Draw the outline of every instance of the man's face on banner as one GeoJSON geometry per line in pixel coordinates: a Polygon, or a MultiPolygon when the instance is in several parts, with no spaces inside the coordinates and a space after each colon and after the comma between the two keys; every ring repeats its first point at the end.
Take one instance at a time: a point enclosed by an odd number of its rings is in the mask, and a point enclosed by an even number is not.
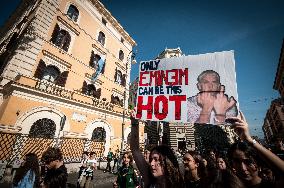
{"type": "Polygon", "coordinates": [[[199,90],[200,91],[204,92],[205,91],[220,91],[220,85],[221,85],[217,76],[218,75],[212,74],[207,74],[203,76],[200,81],[197,85],[199,90]]]}

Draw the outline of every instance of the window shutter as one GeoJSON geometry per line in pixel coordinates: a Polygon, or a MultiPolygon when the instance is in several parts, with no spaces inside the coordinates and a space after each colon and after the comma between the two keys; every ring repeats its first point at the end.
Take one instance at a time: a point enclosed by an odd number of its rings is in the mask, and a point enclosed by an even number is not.
{"type": "Polygon", "coordinates": [[[65,86],[69,72],[70,71],[65,71],[63,72],[62,72],[56,81],[56,84],[62,87],[66,87],[65,86]]]}
{"type": "Polygon", "coordinates": [[[115,104],[114,103],[114,97],[115,96],[111,95],[111,103],[115,104]]]}
{"type": "Polygon", "coordinates": [[[124,106],[123,103],[124,103],[122,98],[120,101],[119,99],[119,104],[122,108],[124,106]]]}
{"type": "Polygon", "coordinates": [[[94,55],[95,55],[93,50],[92,50],[90,59],[89,66],[93,67],[94,63],[93,60],[94,62],[94,55]]]}
{"type": "Polygon", "coordinates": [[[56,24],[54,30],[52,34],[51,41],[53,44],[56,44],[56,40],[60,30],[60,26],[59,28],[58,24],[56,24]]]}
{"type": "Polygon", "coordinates": [[[100,88],[96,90],[96,94],[95,97],[99,99],[100,99],[101,93],[101,88],[100,88]]]}
{"type": "Polygon", "coordinates": [[[64,37],[63,51],[64,49],[67,53],[68,51],[71,40],[71,37],[69,33],[67,31],[65,36],[64,37]]]}
{"type": "Polygon", "coordinates": [[[123,74],[122,78],[121,79],[121,85],[125,87],[126,85],[126,74],[123,74]]]}
{"type": "Polygon", "coordinates": [[[46,65],[44,61],[40,60],[36,71],[35,72],[34,77],[40,79],[42,79],[43,74],[45,69],[46,69],[46,65]]]}
{"type": "Polygon", "coordinates": [[[117,69],[116,67],[115,72],[114,79],[116,83],[117,80],[117,69]]]}
{"type": "Polygon", "coordinates": [[[83,83],[82,89],[82,93],[85,94],[86,94],[87,90],[87,84],[85,80],[83,83]]]}

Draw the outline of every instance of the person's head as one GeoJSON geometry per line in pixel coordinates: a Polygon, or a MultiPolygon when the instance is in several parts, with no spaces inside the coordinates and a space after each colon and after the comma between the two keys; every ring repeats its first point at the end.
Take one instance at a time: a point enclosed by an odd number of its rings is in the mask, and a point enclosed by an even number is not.
{"type": "Polygon", "coordinates": [[[221,156],[217,156],[216,160],[216,164],[217,168],[221,170],[225,170],[227,167],[226,161],[225,157],[221,156]]]}
{"type": "Polygon", "coordinates": [[[26,174],[29,170],[33,171],[35,174],[35,185],[38,185],[39,183],[39,161],[37,155],[34,153],[29,153],[25,155],[24,160],[20,169],[18,169],[15,175],[14,180],[14,184],[17,185],[20,180],[22,180],[26,174]]]}
{"type": "Polygon", "coordinates": [[[125,153],[124,154],[122,159],[122,163],[127,166],[131,165],[132,167],[133,163],[133,157],[131,153],[132,152],[127,152],[125,153]]]}
{"type": "Polygon", "coordinates": [[[42,155],[42,161],[45,162],[46,166],[50,169],[60,168],[58,167],[60,167],[62,163],[63,157],[61,150],[59,148],[55,148],[51,147],[47,149],[42,155]]]}
{"type": "Polygon", "coordinates": [[[206,170],[206,166],[204,165],[202,156],[197,153],[194,151],[189,151],[184,155],[183,160],[183,162],[185,170],[185,172],[196,173],[197,173],[198,177],[201,178],[205,177],[207,173],[206,170]]]}
{"type": "Polygon", "coordinates": [[[214,161],[216,160],[216,156],[214,151],[213,150],[209,150],[208,154],[210,159],[214,161]]]}
{"type": "Polygon", "coordinates": [[[84,151],[82,155],[82,156],[84,159],[88,158],[89,153],[86,151],[84,151]]]}
{"type": "Polygon", "coordinates": [[[204,71],[199,75],[197,79],[198,83],[197,82],[197,87],[200,92],[209,91],[220,91],[221,85],[220,81],[220,77],[218,73],[212,70],[207,70],[205,71],[204,71]]]}
{"type": "Polygon", "coordinates": [[[90,157],[91,159],[95,158],[96,154],[95,156],[96,153],[94,152],[90,152],[90,157]]]}
{"type": "Polygon", "coordinates": [[[185,171],[192,171],[197,170],[198,167],[200,162],[198,158],[197,159],[197,155],[193,152],[189,152],[185,153],[185,154],[183,158],[183,162],[185,171]]]}
{"type": "Polygon", "coordinates": [[[275,141],[275,147],[278,149],[282,149],[283,147],[283,142],[281,138],[276,138],[275,141]]]}
{"type": "Polygon", "coordinates": [[[51,169],[46,175],[42,184],[41,185],[42,188],[65,188],[66,186],[67,178],[66,173],[65,173],[61,170],[55,169],[51,169]]]}
{"type": "Polygon", "coordinates": [[[208,163],[206,159],[204,157],[202,160],[203,165],[206,167],[208,163]]]}
{"type": "Polygon", "coordinates": [[[37,155],[34,153],[29,153],[24,157],[23,166],[25,166],[30,169],[35,169],[39,168],[39,161],[37,155]]]}
{"type": "Polygon", "coordinates": [[[236,171],[237,176],[242,180],[245,182],[251,182],[256,178],[258,177],[258,166],[255,159],[254,154],[250,147],[246,144],[242,142],[236,142],[229,148],[228,153],[229,160],[231,161],[232,165],[232,166],[236,171]]]}
{"type": "Polygon", "coordinates": [[[170,147],[164,145],[160,145],[155,147],[151,150],[149,161],[152,175],[155,179],[163,176],[170,185],[179,184],[181,183],[181,175],[179,170],[179,166],[178,162],[174,153],[171,149],[170,147]]]}
{"type": "Polygon", "coordinates": [[[263,168],[260,175],[262,179],[263,179],[270,182],[274,182],[274,175],[272,170],[268,168],[263,168]]]}

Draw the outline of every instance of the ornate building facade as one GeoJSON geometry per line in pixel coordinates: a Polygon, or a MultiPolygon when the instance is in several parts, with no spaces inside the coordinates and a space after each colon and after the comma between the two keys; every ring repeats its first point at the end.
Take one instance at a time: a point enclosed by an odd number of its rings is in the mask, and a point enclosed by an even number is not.
{"type": "MultiPolygon", "coordinates": [[[[0,110],[0,133],[18,134],[25,135],[29,138],[57,139],[55,144],[58,144],[58,139],[66,138],[73,139],[80,139],[81,144],[76,160],[81,154],[83,150],[91,151],[90,144],[86,146],[85,140],[100,142],[102,147],[99,155],[106,155],[109,149],[120,149],[121,142],[126,144],[130,129],[130,120],[127,112],[130,75],[132,48],[137,44],[99,0],[23,0],[17,9],[2,28],[0,42],[1,83],[0,88],[1,93],[0,110]],[[121,139],[124,132],[124,140],[121,139]]],[[[10,150],[4,155],[8,156],[14,151],[10,150]]],[[[61,142],[62,147],[66,146],[66,142],[61,142]]],[[[0,140],[1,146],[6,140],[0,140]]],[[[140,132],[143,138],[143,132],[142,127],[140,132]]]]}
{"type": "Polygon", "coordinates": [[[284,39],[282,45],[282,46],[280,54],[278,66],[277,71],[275,77],[273,88],[274,89],[278,91],[280,95],[280,98],[272,101],[269,110],[267,111],[263,126],[262,128],[264,133],[265,139],[268,144],[272,143],[274,138],[279,137],[283,139],[284,137],[284,39]]]}

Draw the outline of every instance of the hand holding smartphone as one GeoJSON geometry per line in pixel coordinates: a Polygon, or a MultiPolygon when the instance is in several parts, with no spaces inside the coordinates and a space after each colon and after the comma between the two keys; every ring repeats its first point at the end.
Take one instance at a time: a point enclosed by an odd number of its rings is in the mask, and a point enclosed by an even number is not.
{"type": "Polygon", "coordinates": [[[232,125],[236,123],[238,120],[236,119],[231,118],[227,118],[226,120],[225,118],[225,123],[228,125],[232,125]]]}

